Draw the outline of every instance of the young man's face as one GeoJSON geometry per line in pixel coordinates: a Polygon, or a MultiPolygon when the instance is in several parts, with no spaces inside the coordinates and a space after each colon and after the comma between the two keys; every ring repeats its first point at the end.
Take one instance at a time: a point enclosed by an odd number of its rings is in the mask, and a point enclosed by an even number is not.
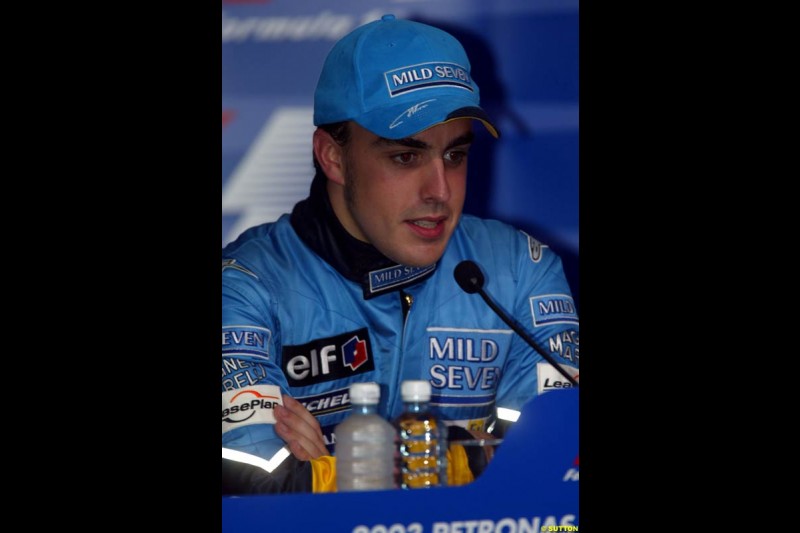
{"type": "Polygon", "coordinates": [[[337,213],[344,227],[356,238],[370,243],[386,256],[399,263],[412,266],[427,266],[436,262],[442,255],[460,217],[465,199],[467,163],[467,153],[473,137],[471,119],[464,118],[436,125],[407,139],[393,141],[381,138],[352,122],[350,139],[345,149],[345,213],[337,213]]]}

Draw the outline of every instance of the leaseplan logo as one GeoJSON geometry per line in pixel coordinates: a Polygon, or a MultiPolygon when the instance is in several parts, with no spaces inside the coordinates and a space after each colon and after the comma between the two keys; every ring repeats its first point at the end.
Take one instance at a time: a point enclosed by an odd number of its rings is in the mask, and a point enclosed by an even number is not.
{"type": "Polygon", "coordinates": [[[258,391],[250,390],[239,391],[230,401],[232,405],[227,409],[223,409],[223,421],[231,423],[240,423],[249,419],[256,413],[258,409],[273,409],[277,403],[268,400],[278,400],[278,396],[262,395],[258,391]],[[246,401],[236,405],[236,400],[242,395],[250,395],[255,398],[245,398],[246,401]],[[238,420],[231,416],[229,416],[237,413],[241,415],[238,420]]]}
{"type": "Polygon", "coordinates": [[[224,433],[236,427],[260,423],[269,424],[275,424],[274,409],[276,405],[283,405],[279,386],[273,385],[257,385],[243,389],[222,392],[222,432],[224,433]]]}
{"type": "MultiPolygon", "coordinates": [[[[542,394],[549,391],[569,388],[573,387],[572,383],[565,378],[557,369],[548,363],[541,362],[536,365],[538,388],[538,393],[542,394]]],[[[579,382],[579,369],[566,365],[559,365],[564,370],[577,382],[579,382]]]]}

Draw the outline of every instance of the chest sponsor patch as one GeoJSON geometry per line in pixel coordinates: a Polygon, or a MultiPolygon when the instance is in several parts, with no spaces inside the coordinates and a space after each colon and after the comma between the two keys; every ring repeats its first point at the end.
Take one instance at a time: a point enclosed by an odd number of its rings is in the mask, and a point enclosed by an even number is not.
{"type": "Polygon", "coordinates": [[[325,338],[317,339],[302,345],[288,345],[283,347],[282,368],[290,386],[305,386],[335,380],[369,372],[375,369],[368,329],[362,328],[357,330],[325,338]]]}
{"type": "Polygon", "coordinates": [[[273,385],[257,385],[235,390],[222,392],[222,434],[236,428],[256,424],[275,424],[274,405],[283,405],[280,387],[273,385]]]}
{"type": "Polygon", "coordinates": [[[397,265],[379,270],[369,272],[369,290],[372,295],[393,289],[417,280],[436,269],[436,263],[427,267],[414,267],[401,265],[397,265]]]}
{"type": "Polygon", "coordinates": [[[265,361],[269,361],[269,346],[272,336],[272,332],[268,329],[256,326],[243,325],[239,326],[222,326],[222,353],[223,357],[242,357],[265,361]]]}
{"type": "Polygon", "coordinates": [[[340,389],[316,395],[296,398],[309,412],[315,416],[337,412],[351,409],[349,393],[349,387],[340,389]]]}
{"type": "Polygon", "coordinates": [[[437,402],[443,405],[455,405],[462,401],[474,405],[480,405],[492,402],[501,376],[504,359],[501,355],[506,352],[511,330],[490,330],[441,327],[427,327],[429,335],[429,380],[433,389],[431,403],[437,402]],[[492,396],[482,397],[490,392],[492,396]],[[434,399],[439,394],[441,398],[434,399]]]}
{"type": "Polygon", "coordinates": [[[546,295],[534,296],[529,299],[531,307],[533,326],[538,327],[560,323],[569,323],[578,324],[578,317],[572,297],[565,294],[552,294],[546,295]]]}

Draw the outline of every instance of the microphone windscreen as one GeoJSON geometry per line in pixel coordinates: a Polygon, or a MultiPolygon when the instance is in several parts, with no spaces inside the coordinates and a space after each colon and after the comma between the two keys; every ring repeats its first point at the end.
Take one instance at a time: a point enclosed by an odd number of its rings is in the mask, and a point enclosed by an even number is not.
{"type": "Polygon", "coordinates": [[[464,260],[457,265],[454,270],[454,277],[458,284],[465,292],[470,294],[478,292],[482,289],[484,282],[484,277],[480,268],[476,263],[470,260],[464,260]]]}

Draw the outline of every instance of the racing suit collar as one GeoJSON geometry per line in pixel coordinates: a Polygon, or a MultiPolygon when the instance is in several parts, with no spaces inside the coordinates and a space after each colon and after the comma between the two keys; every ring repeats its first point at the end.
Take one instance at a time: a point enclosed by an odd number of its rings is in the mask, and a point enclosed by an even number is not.
{"type": "Polygon", "coordinates": [[[365,300],[381,294],[398,290],[426,279],[435,271],[436,264],[426,267],[412,267],[398,264],[386,257],[370,244],[361,241],[350,235],[337,218],[330,203],[326,186],[326,176],[318,171],[312,182],[309,197],[297,203],[292,210],[290,221],[293,228],[304,243],[346,278],[361,285],[365,300]]]}

